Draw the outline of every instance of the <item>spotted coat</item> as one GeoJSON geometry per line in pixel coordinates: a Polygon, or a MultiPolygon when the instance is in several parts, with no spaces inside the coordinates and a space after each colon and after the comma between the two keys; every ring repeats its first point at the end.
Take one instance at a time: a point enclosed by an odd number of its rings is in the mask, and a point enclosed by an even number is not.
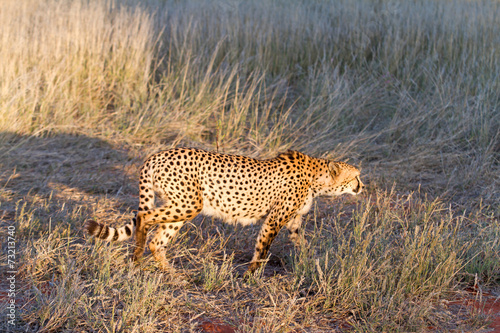
{"type": "Polygon", "coordinates": [[[314,197],[322,195],[335,196],[347,193],[355,195],[360,193],[364,186],[359,177],[360,171],[349,164],[311,157],[296,151],[289,151],[271,159],[260,160],[242,156],[222,154],[191,148],[176,148],[154,154],[145,161],[140,173],[140,201],[137,215],[130,223],[120,228],[112,228],[93,221],[87,221],[86,229],[92,235],[105,240],[121,241],[130,238],[135,227],[136,238],[135,259],[140,259],[143,255],[148,230],[155,225],[159,226],[149,245],[152,254],[162,265],[166,265],[165,257],[161,250],[176,235],[183,224],[199,214],[217,217],[229,223],[251,224],[263,219],[264,221],[258,236],[252,260],[248,269],[252,273],[266,257],[272,242],[282,227],[286,226],[291,231],[290,238],[295,244],[299,243],[298,233],[301,225],[301,217],[309,211],[314,197]],[[155,194],[161,199],[161,204],[155,203],[155,194]]]}

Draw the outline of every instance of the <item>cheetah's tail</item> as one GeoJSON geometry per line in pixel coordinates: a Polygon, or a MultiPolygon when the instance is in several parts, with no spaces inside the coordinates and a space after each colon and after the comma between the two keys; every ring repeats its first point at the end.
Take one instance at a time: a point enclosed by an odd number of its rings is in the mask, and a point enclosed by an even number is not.
{"type": "Polygon", "coordinates": [[[85,224],[84,228],[86,229],[89,234],[103,240],[110,241],[123,241],[130,238],[135,227],[136,222],[136,218],[134,217],[131,222],[121,227],[117,228],[110,227],[99,223],[93,220],[88,220],[85,224]]]}

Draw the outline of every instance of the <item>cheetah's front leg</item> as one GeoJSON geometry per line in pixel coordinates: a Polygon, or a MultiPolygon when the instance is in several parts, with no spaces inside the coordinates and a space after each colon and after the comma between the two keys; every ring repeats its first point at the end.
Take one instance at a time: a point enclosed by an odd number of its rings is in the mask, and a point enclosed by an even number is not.
{"type": "Polygon", "coordinates": [[[272,243],[278,233],[285,224],[289,221],[292,214],[284,213],[283,209],[275,207],[269,214],[264,223],[259,233],[255,247],[255,251],[251,262],[245,274],[253,272],[260,267],[262,260],[266,258],[267,254],[272,243]]]}
{"type": "Polygon", "coordinates": [[[301,228],[302,220],[302,215],[297,215],[289,221],[286,226],[287,228],[290,232],[289,238],[297,248],[299,248],[308,244],[307,240],[303,237],[302,238],[299,234],[301,228]]]}

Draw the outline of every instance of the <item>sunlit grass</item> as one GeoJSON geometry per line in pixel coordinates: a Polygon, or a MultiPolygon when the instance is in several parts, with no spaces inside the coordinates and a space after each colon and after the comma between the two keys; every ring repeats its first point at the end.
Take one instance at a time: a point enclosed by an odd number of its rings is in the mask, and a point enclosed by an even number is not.
{"type": "Polygon", "coordinates": [[[433,327],[448,329],[478,329],[487,323],[479,313],[468,322],[442,304],[466,286],[497,287],[499,268],[499,217],[500,85],[500,4],[495,1],[436,1],[403,2],[383,1],[160,1],[6,0],[0,7],[0,208],[2,232],[8,225],[16,225],[19,269],[19,331],[82,331],[181,332],[199,329],[202,318],[218,318],[246,332],[328,331],[343,325],[359,331],[421,331],[433,327]],[[211,219],[199,219],[185,226],[167,252],[172,269],[161,273],[149,256],[137,266],[129,262],[130,245],[82,240],[81,226],[89,217],[112,223],[127,222],[136,206],[138,167],[151,152],[181,144],[263,158],[291,148],[316,156],[347,160],[361,167],[367,193],[358,199],[320,201],[309,216],[305,236],[310,242],[294,250],[280,233],[265,269],[249,280],[241,277],[252,250],[257,228],[233,228],[211,219]]]}

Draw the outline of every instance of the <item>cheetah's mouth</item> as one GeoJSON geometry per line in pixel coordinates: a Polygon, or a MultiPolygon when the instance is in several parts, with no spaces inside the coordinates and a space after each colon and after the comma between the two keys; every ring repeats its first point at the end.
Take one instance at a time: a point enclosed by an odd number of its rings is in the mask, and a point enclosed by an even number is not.
{"type": "Polygon", "coordinates": [[[356,194],[359,194],[362,190],[364,186],[360,179],[359,180],[359,176],[357,178],[356,176],[357,183],[357,187],[352,191],[356,194]]]}

